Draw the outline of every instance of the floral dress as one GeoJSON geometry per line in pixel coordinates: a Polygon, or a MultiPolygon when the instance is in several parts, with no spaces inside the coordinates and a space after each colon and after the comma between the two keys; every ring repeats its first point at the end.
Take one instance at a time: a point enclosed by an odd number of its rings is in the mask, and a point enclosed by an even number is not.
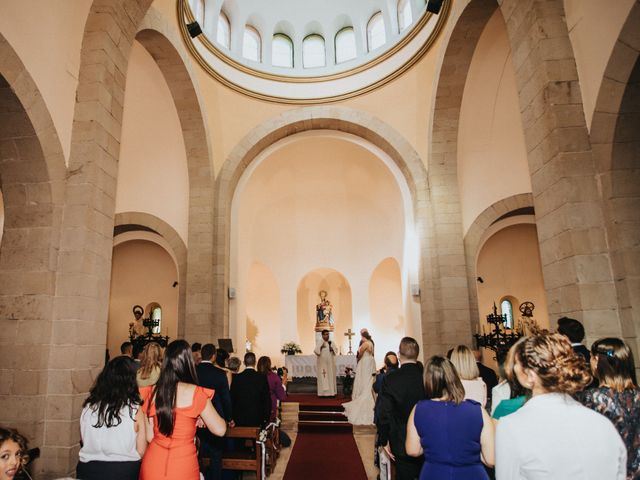
{"type": "Polygon", "coordinates": [[[640,480],[640,388],[630,389],[622,391],[615,391],[607,387],[599,387],[581,392],[578,396],[578,400],[587,407],[607,417],[615,426],[626,446],[628,454],[627,465],[627,480],[640,480]]]}

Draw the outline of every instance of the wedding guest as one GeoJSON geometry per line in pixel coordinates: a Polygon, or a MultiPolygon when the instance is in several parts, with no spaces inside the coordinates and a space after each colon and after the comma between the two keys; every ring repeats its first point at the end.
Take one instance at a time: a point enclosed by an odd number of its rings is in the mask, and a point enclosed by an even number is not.
{"type": "Polygon", "coordinates": [[[504,371],[508,384],[508,398],[500,400],[496,407],[492,412],[492,418],[499,419],[513,413],[523,406],[526,401],[530,396],[530,392],[521,385],[516,376],[514,370],[515,356],[515,352],[520,342],[524,341],[524,336],[510,348],[507,354],[504,364],[504,371]]]}
{"type": "Polygon", "coordinates": [[[150,342],[145,347],[143,351],[140,366],[136,374],[137,385],[140,387],[155,385],[159,377],[162,363],[162,348],[155,342],[150,342]]]}
{"type": "Polygon", "coordinates": [[[237,357],[233,356],[235,357],[230,357],[227,362],[227,366],[228,370],[232,373],[232,376],[239,373],[241,365],[241,360],[237,357]]]}
{"type": "Polygon", "coordinates": [[[20,472],[24,467],[28,460],[27,447],[27,442],[26,438],[15,430],[0,427],[0,480],[13,480],[20,472]]]}
{"type": "Polygon", "coordinates": [[[196,426],[199,418],[214,435],[223,436],[226,431],[226,422],[217,414],[210,400],[214,392],[197,385],[197,378],[190,345],[185,340],[175,340],[167,346],[159,379],[154,387],[144,387],[140,389],[144,402],[143,410],[147,418],[147,438],[149,446],[144,456],[140,471],[140,480],[199,480],[200,475],[195,444],[196,426]]]}
{"type": "Polygon", "coordinates": [[[269,385],[266,376],[259,374],[256,370],[256,355],[252,352],[247,352],[244,357],[244,361],[245,367],[244,371],[236,376],[231,387],[231,393],[233,418],[237,426],[263,427],[269,423],[272,407],[269,385]]]}
{"type": "Polygon", "coordinates": [[[405,442],[407,434],[407,421],[412,410],[418,401],[425,398],[422,366],[417,361],[419,354],[419,344],[413,337],[405,337],[401,340],[398,351],[401,367],[391,372],[384,377],[377,401],[378,431],[377,445],[383,448],[389,458],[395,461],[396,466],[397,480],[413,480],[419,475],[423,462],[421,458],[415,458],[409,455],[405,448],[405,442]]]}
{"type": "Polygon", "coordinates": [[[196,342],[191,345],[191,347],[194,364],[196,367],[202,361],[201,350],[202,346],[201,343],[196,342]]]}
{"type": "Polygon", "coordinates": [[[470,349],[464,345],[459,345],[452,350],[450,361],[454,366],[464,388],[465,394],[465,399],[469,399],[477,401],[484,407],[487,402],[487,388],[479,373],[475,358],[470,349]]]}
{"type": "Polygon", "coordinates": [[[583,324],[574,318],[562,317],[557,320],[557,332],[568,338],[571,343],[572,348],[576,353],[581,355],[588,363],[590,359],[590,352],[582,343],[585,336],[585,332],[583,324]]]}
{"type": "Polygon", "coordinates": [[[231,371],[227,367],[227,362],[230,356],[228,352],[221,348],[216,349],[215,363],[214,364],[225,372],[229,385],[231,385],[233,379],[231,371]]]}
{"type": "Polygon", "coordinates": [[[488,367],[482,363],[482,353],[480,349],[476,349],[472,351],[472,352],[476,361],[476,364],[478,368],[480,377],[486,385],[487,399],[487,406],[492,406],[492,391],[494,387],[498,384],[498,378],[495,371],[492,368],[488,367]]]}
{"type": "Polygon", "coordinates": [[[496,479],[503,480],[554,478],[565,480],[623,480],[626,475],[626,448],[614,426],[607,418],[581,405],[571,397],[590,383],[591,377],[583,358],[574,353],[567,338],[560,334],[540,334],[525,338],[515,349],[515,363],[514,370],[520,384],[532,391],[532,397],[522,408],[498,422],[496,440],[496,479]]]}
{"type": "Polygon", "coordinates": [[[592,371],[599,381],[599,387],[586,390],[578,394],[577,398],[587,407],[609,418],[618,431],[627,448],[627,479],[632,480],[640,479],[640,390],[637,382],[633,355],[631,349],[619,338],[604,338],[594,342],[591,348],[591,358],[590,363],[592,371]]]}
{"type": "Polygon", "coordinates": [[[277,373],[272,370],[271,365],[271,359],[267,356],[262,356],[258,361],[257,368],[257,372],[266,376],[269,387],[271,402],[271,406],[270,421],[272,422],[276,420],[278,405],[278,401],[282,401],[287,398],[286,392],[283,386],[283,382],[286,381],[286,373],[284,373],[282,380],[277,373]]]}
{"type": "MultiPolygon", "coordinates": [[[[196,368],[199,385],[208,389],[214,390],[215,394],[212,403],[217,413],[229,424],[232,420],[231,400],[226,373],[214,365],[216,352],[214,344],[208,343],[201,347],[201,362],[196,368]]],[[[222,457],[226,442],[228,439],[214,435],[207,428],[199,428],[197,434],[200,441],[200,448],[199,455],[210,458],[209,467],[203,471],[205,480],[218,480],[222,478],[222,457]]]]}
{"type": "Polygon", "coordinates": [[[466,399],[464,389],[453,365],[448,359],[440,356],[433,356],[427,362],[425,368],[425,391],[427,399],[418,402],[411,412],[407,425],[406,452],[413,456],[424,456],[424,463],[420,475],[420,480],[488,480],[489,477],[483,465],[492,466],[494,462],[494,426],[488,414],[477,401],[466,399]]]}
{"type": "Polygon", "coordinates": [[[131,358],[133,358],[133,345],[130,341],[126,341],[122,343],[120,347],[121,355],[127,356],[131,358]]]}
{"type": "Polygon", "coordinates": [[[99,480],[111,478],[126,480],[138,480],[141,459],[146,449],[145,424],[133,361],[128,356],[119,356],[110,361],[98,376],[84,404],[80,419],[80,428],[82,441],[77,468],[77,476],[84,480],[99,480]]]}
{"type": "Polygon", "coordinates": [[[497,355],[497,359],[499,374],[499,382],[492,390],[492,400],[490,412],[492,416],[496,408],[502,400],[507,400],[511,398],[510,388],[505,369],[505,365],[507,357],[507,353],[499,353],[497,355]]]}

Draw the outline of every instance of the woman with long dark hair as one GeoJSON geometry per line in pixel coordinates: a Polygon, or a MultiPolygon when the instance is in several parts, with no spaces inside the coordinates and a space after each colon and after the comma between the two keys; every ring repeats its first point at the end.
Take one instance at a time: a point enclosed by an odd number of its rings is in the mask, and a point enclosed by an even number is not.
{"type": "Polygon", "coordinates": [[[286,384],[287,377],[286,371],[282,379],[272,370],[270,357],[266,356],[263,356],[259,358],[257,365],[257,372],[266,376],[269,387],[271,399],[271,408],[270,421],[275,421],[277,414],[277,405],[278,400],[283,401],[287,395],[283,385],[286,384]]]}
{"type": "Polygon", "coordinates": [[[140,469],[140,462],[146,447],[144,416],[141,407],[142,403],[136,382],[135,363],[129,356],[119,356],[110,361],[98,376],[84,404],[80,419],[80,425],[82,441],[77,468],[77,476],[84,480],[105,480],[115,478],[126,480],[137,480],[140,469]]]}
{"type": "Polygon", "coordinates": [[[590,364],[592,372],[599,382],[599,387],[587,390],[579,394],[577,398],[587,407],[609,418],[618,431],[627,448],[627,480],[640,480],[640,390],[637,383],[633,353],[627,344],[619,338],[604,338],[594,342],[591,348],[590,364]]]}
{"type": "Polygon", "coordinates": [[[199,480],[199,470],[195,445],[196,425],[199,417],[213,435],[222,436],[226,433],[226,422],[216,412],[210,400],[215,391],[197,386],[197,378],[190,345],[185,340],[177,340],[170,343],[166,349],[160,376],[155,386],[141,388],[141,392],[145,400],[144,411],[148,419],[147,438],[150,443],[143,460],[140,475],[140,480],[199,480]]]}

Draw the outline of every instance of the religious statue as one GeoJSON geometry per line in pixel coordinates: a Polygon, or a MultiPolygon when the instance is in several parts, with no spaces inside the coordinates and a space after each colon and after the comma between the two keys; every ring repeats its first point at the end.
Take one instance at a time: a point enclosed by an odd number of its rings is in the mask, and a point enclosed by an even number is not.
{"type": "Polygon", "coordinates": [[[322,331],[322,336],[321,340],[317,342],[314,352],[317,357],[317,395],[320,397],[329,397],[337,395],[337,383],[335,358],[336,352],[335,348],[330,339],[330,332],[326,329],[322,331]]]}
{"type": "Polygon", "coordinates": [[[130,324],[130,336],[134,337],[140,336],[145,334],[145,327],[143,324],[144,318],[143,320],[144,311],[143,307],[139,305],[135,305],[132,310],[134,317],[135,321],[130,324]]]}
{"type": "Polygon", "coordinates": [[[324,330],[328,330],[329,332],[333,332],[335,328],[335,323],[332,310],[332,305],[327,297],[327,293],[324,289],[319,292],[320,302],[316,306],[316,321],[315,332],[321,332],[324,330]]]}

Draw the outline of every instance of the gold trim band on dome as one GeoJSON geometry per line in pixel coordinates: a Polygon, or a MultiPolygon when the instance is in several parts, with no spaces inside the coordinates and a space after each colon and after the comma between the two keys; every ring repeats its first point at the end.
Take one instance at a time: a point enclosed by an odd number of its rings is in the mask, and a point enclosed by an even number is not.
{"type": "MultiPolygon", "coordinates": [[[[404,73],[422,58],[430,48],[440,34],[449,15],[451,7],[451,0],[444,0],[436,25],[426,41],[405,63],[392,72],[378,80],[366,86],[341,94],[331,96],[304,98],[291,98],[261,93],[239,85],[220,74],[205,60],[194,44],[188,32],[186,19],[190,24],[195,21],[192,11],[186,0],[177,0],[177,19],[181,35],[187,48],[205,71],[216,80],[235,91],[250,97],[269,102],[296,105],[308,105],[337,102],[368,93],[390,82],[404,73]]],[[[385,61],[405,46],[421,31],[431,18],[431,13],[424,13],[419,21],[403,39],[383,54],[362,65],[339,73],[322,76],[310,77],[296,77],[267,73],[242,65],[229,57],[212,44],[204,34],[197,36],[202,44],[217,57],[229,65],[244,73],[268,80],[286,83],[312,83],[325,82],[342,78],[362,72],[375,66],[385,61]]]]}

